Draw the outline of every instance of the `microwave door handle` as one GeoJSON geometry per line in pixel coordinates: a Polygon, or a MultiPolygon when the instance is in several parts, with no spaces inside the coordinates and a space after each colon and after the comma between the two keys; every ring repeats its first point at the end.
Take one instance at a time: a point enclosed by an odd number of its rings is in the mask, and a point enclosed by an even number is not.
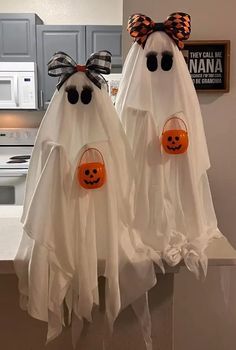
{"type": "Polygon", "coordinates": [[[44,103],[43,98],[44,98],[43,94],[43,90],[40,90],[40,108],[42,109],[44,107],[44,103]]]}
{"type": "Polygon", "coordinates": [[[18,80],[16,75],[14,78],[14,100],[17,108],[19,106],[18,93],[18,80]]]}

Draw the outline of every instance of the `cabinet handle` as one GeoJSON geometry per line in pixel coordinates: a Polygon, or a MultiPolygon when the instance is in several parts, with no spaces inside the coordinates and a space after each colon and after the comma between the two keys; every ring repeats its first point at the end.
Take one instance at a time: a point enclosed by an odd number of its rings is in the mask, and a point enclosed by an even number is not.
{"type": "Polygon", "coordinates": [[[43,90],[40,90],[40,108],[42,109],[44,104],[43,97],[43,90]]]}

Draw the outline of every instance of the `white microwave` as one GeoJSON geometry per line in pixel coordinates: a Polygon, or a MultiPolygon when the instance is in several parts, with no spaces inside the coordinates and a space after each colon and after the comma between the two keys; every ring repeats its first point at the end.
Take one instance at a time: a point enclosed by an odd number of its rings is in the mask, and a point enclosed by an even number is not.
{"type": "Polygon", "coordinates": [[[37,75],[36,64],[33,62],[0,62],[0,109],[38,109],[37,92],[37,75]]]}

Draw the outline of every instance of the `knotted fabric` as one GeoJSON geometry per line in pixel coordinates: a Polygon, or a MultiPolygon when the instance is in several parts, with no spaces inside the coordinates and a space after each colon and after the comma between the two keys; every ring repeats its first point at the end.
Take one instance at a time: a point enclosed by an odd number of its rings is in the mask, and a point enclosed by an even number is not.
{"type": "Polygon", "coordinates": [[[174,41],[180,49],[184,49],[184,45],[183,41],[188,39],[190,35],[191,31],[191,20],[190,15],[181,12],[177,12],[172,14],[162,23],[156,23],[150,18],[142,14],[135,14],[129,17],[127,30],[137,43],[144,48],[147,39],[150,34],[156,31],[163,31],[167,33],[174,41]]]}
{"type": "Polygon", "coordinates": [[[104,50],[92,54],[88,59],[85,65],[77,65],[75,61],[67,54],[63,52],[58,52],[54,54],[48,63],[48,75],[55,77],[59,77],[57,87],[58,91],[63,84],[70,76],[79,71],[84,72],[89,79],[99,88],[101,89],[102,84],[106,82],[101,74],[110,74],[111,66],[111,52],[104,50]]]}

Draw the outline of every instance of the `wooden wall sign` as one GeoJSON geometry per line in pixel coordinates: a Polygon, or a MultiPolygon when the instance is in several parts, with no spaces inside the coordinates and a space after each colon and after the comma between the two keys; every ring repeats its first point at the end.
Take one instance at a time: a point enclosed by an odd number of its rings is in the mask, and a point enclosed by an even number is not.
{"type": "Polygon", "coordinates": [[[207,91],[214,92],[218,91],[223,92],[228,92],[229,90],[230,57],[230,40],[217,40],[215,41],[192,41],[186,42],[183,50],[182,51],[195,87],[197,91],[207,91]]]}

